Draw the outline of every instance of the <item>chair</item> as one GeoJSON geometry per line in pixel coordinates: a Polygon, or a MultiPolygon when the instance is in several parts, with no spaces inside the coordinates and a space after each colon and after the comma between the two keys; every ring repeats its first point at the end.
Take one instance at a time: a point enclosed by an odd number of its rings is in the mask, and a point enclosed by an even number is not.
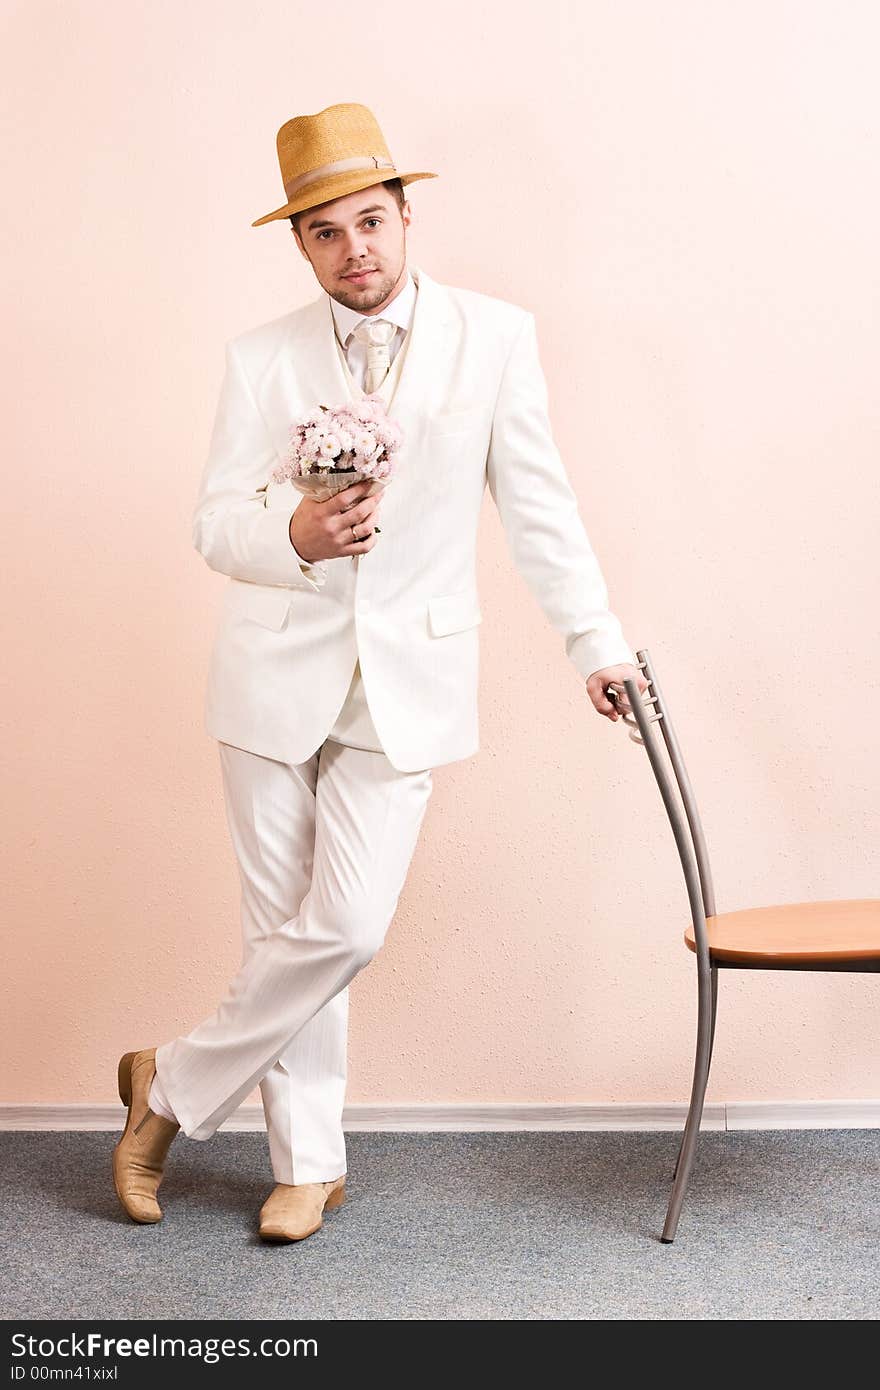
{"type": "Polygon", "coordinates": [[[629,727],[629,739],[645,747],[667,811],[683,869],[692,920],[684,935],[685,944],[696,956],[698,1000],[696,1053],[692,1090],[661,1241],[672,1244],[693,1163],[713,1048],[717,1003],[718,971],[724,969],[798,970],[869,972],[880,971],[880,899],[847,899],[764,906],[716,914],[714,892],[706,846],[695,799],[669,713],[647,648],[636,652],[639,668],[649,684],[640,696],[636,680],[629,679],[609,685],[609,694],[629,727]],[[654,723],[658,723],[684,809],[682,816],[654,723]]]}

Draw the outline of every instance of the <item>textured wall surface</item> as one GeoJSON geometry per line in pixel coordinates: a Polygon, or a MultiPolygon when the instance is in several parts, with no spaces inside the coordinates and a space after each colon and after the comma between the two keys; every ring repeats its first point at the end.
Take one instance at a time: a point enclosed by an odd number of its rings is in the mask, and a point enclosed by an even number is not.
{"type": "MultiPolygon", "coordinates": [[[[540,7],[450,0],[443,12],[392,0],[362,9],[273,3],[125,6],[32,0],[3,8],[4,198],[2,270],[7,318],[3,752],[6,931],[0,1100],[23,1102],[111,1102],[117,1053],[168,1039],[212,1010],[238,960],[237,877],[224,819],[217,749],[200,726],[209,647],[224,581],[191,548],[189,525],[229,337],[313,298],[318,288],[283,224],[249,225],[281,201],[274,134],[287,117],[351,99],[373,106],[399,164],[441,174],[411,188],[410,258],[439,280],[510,299],[536,312],[555,434],[630,645],[652,651],[704,815],[720,911],[771,901],[878,895],[877,393],[878,329],[878,9],[869,3],[546,3],[540,7]]],[[[404,895],[384,949],[352,987],[350,1101],[648,1101],[686,1098],[694,1027],[694,962],[680,941],[688,908],[675,850],[646,758],[622,728],[595,715],[560,642],[514,568],[487,493],[480,544],[482,749],[476,758],[440,769],[404,895]]],[[[753,974],[724,979],[710,1099],[877,1097],[877,979],[753,974]]]]}

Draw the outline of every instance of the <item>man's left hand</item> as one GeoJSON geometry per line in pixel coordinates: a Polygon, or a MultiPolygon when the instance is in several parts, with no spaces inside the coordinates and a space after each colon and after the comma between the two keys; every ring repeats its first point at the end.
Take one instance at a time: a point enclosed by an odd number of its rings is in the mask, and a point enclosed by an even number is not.
{"type": "Polygon", "coordinates": [[[617,702],[613,702],[606,694],[606,687],[613,682],[621,685],[625,679],[631,679],[637,682],[640,696],[648,687],[648,682],[638,668],[627,662],[600,669],[590,675],[586,681],[587,693],[597,711],[614,721],[621,717],[621,712],[629,712],[631,708],[624,689],[620,691],[617,702]]]}

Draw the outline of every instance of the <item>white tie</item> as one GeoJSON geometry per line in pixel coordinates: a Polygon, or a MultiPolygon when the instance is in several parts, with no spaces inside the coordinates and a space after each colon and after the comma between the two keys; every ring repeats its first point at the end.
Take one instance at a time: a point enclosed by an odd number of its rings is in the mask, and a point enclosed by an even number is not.
{"type": "Polygon", "coordinates": [[[379,389],[390,367],[390,344],[397,330],[394,323],[380,319],[364,319],[353,332],[353,337],[366,346],[367,368],[364,389],[367,394],[371,394],[379,389]]]}

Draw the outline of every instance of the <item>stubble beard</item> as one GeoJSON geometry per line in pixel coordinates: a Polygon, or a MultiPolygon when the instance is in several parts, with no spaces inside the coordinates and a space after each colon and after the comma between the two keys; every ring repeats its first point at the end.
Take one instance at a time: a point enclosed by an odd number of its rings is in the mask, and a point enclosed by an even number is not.
{"type": "Polygon", "coordinates": [[[360,289],[355,285],[348,285],[344,279],[332,295],[343,306],[363,313],[369,313],[386,300],[395,288],[399,275],[388,275],[380,271],[378,282],[372,277],[369,289],[360,289]]]}

